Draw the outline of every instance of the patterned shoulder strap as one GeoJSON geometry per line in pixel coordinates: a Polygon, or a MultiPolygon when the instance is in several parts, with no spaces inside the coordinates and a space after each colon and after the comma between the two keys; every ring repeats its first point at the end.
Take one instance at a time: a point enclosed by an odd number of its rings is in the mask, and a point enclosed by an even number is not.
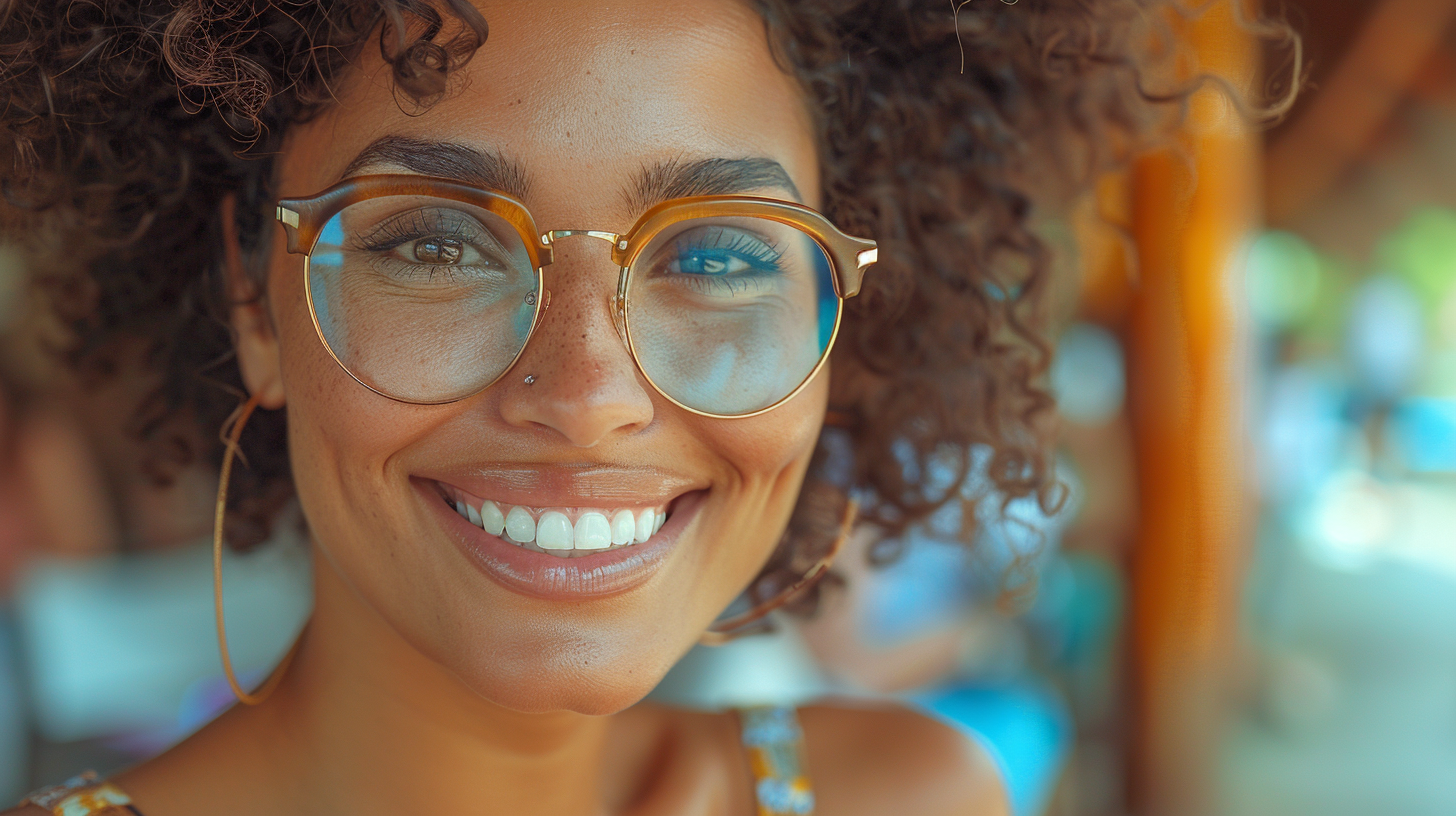
{"type": "Polygon", "coordinates": [[[90,770],[64,782],[37,791],[22,801],[21,805],[33,804],[49,811],[56,816],[142,816],[141,812],[132,804],[130,798],[116,786],[108,782],[99,782],[96,774],[90,770]]]}
{"type": "Polygon", "coordinates": [[[794,708],[775,706],[739,708],[742,741],[747,751],[754,778],[759,816],[808,816],[814,810],[814,794],[803,763],[803,734],[794,708]]]}

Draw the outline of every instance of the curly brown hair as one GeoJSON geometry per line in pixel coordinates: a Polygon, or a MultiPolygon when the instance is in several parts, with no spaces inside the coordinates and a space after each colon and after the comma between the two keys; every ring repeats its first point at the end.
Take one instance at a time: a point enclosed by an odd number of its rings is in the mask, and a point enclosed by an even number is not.
{"type": "MultiPolygon", "coordinates": [[[[1047,361],[1045,297],[1051,282],[1051,252],[1033,224],[1165,128],[1182,94],[1150,94],[1146,77],[1158,74],[1157,0],[1022,0],[1018,3],[893,0],[756,0],[778,60],[801,82],[818,122],[825,212],[840,228],[879,240],[879,263],[848,307],[834,359],[831,417],[851,438],[852,461],[836,487],[854,489],[891,538],[961,495],[977,444],[992,449],[988,477],[1007,498],[1030,495],[1056,502],[1046,449],[1051,398],[1037,385],[1047,361]],[[932,457],[954,479],[930,478],[932,457]]],[[[138,426],[170,462],[221,457],[216,432],[244,392],[233,354],[221,265],[221,201],[232,194],[246,251],[264,245],[276,154],[287,129],[333,104],[330,89],[362,48],[377,47],[391,66],[399,105],[423,109],[450,90],[449,76],[488,41],[487,21],[467,0],[9,0],[0,17],[0,77],[7,98],[0,122],[8,239],[24,244],[52,302],[74,330],[73,360],[101,364],[120,338],[144,339],[162,379],[138,426]],[[178,416],[198,424],[179,432],[178,416]]],[[[250,425],[243,448],[250,466],[235,475],[229,537],[244,546],[264,538],[276,509],[291,496],[284,412],[262,412],[250,425]]],[[[770,572],[803,561],[805,549],[789,542],[772,557],[770,572]]],[[[800,501],[808,516],[816,503],[809,487],[800,501]]]]}

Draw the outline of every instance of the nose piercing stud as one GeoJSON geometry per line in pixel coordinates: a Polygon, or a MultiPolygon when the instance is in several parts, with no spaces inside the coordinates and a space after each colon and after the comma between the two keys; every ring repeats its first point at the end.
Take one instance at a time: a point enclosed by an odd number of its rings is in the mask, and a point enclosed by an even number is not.
{"type": "Polygon", "coordinates": [[[524,383],[527,385],[532,385],[537,380],[533,374],[528,374],[524,379],[524,383]]]}

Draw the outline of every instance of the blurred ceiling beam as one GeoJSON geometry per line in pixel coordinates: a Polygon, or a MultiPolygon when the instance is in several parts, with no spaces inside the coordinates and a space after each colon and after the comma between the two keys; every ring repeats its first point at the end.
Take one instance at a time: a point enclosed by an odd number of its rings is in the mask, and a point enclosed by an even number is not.
{"type": "Polygon", "coordinates": [[[1272,144],[1266,156],[1266,209],[1270,223],[1286,224],[1333,187],[1385,123],[1424,64],[1441,44],[1446,30],[1456,16],[1456,0],[1383,0],[1373,9],[1358,36],[1323,88],[1311,89],[1311,106],[1272,144]]]}

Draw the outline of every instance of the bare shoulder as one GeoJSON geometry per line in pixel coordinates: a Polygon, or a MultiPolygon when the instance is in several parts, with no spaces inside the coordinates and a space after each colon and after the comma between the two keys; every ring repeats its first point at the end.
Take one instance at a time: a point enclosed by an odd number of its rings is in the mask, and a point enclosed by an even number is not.
{"type": "Polygon", "coordinates": [[[857,702],[809,706],[799,711],[805,734],[808,769],[816,791],[817,812],[829,816],[895,813],[910,816],[1009,816],[1008,797],[994,761],[979,744],[953,727],[909,709],[886,703],[865,704],[857,702]]]}

